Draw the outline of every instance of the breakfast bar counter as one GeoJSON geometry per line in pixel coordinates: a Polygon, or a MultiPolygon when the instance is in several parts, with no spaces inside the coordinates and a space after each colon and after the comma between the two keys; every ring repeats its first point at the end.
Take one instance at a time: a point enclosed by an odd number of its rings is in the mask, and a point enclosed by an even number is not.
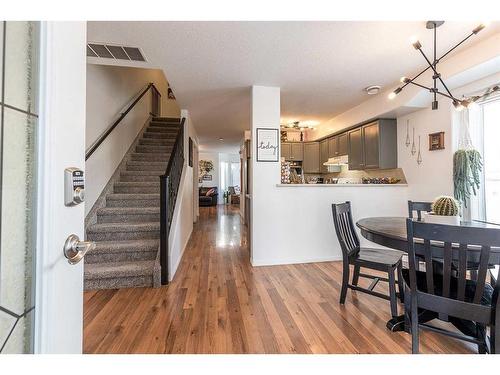
{"type": "Polygon", "coordinates": [[[409,185],[400,183],[394,184],[365,184],[345,183],[342,183],[338,184],[276,184],[277,187],[406,187],[409,185]]]}

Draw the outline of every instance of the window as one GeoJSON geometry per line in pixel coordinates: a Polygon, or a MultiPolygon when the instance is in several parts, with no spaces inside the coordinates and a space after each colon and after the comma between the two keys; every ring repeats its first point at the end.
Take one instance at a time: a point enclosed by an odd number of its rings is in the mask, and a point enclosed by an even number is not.
{"type": "Polygon", "coordinates": [[[477,196],[473,196],[471,200],[471,215],[472,219],[490,222],[500,224],[500,147],[498,147],[498,139],[500,139],[500,98],[496,98],[480,104],[477,108],[470,111],[469,117],[471,136],[474,145],[483,157],[483,172],[481,178],[481,186],[477,196]]]}
{"type": "Polygon", "coordinates": [[[497,145],[500,138],[500,99],[486,103],[482,105],[483,109],[483,116],[484,148],[483,156],[484,160],[484,179],[485,213],[485,221],[496,223],[500,223],[500,147],[497,145]]]}

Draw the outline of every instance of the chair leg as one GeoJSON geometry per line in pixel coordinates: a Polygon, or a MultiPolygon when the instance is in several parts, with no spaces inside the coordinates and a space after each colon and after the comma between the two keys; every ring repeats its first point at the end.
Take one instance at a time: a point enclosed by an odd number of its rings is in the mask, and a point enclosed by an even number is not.
{"type": "Polygon", "coordinates": [[[418,308],[416,298],[415,296],[412,296],[408,299],[411,299],[410,303],[411,305],[411,324],[412,346],[412,354],[418,354],[419,352],[419,329],[418,312],[418,308]]]}
{"type": "Polygon", "coordinates": [[[360,269],[360,267],[359,265],[355,265],[354,268],[353,276],[352,280],[352,284],[356,286],[358,285],[360,269]]]}
{"type": "Polygon", "coordinates": [[[411,333],[411,307],[409,295],[409,290],[406,286],[405,289],[405,294],[407,297],[404,302],[404,307],[405,311],[404,316],[405,314],[405,332],[410,333],[411,333]]]}
{"type": "Polygon", "coordinates": [[[402,262],[400,262],[397,267],[397,272],[399,297],[401,303],[405,302],[404,301],[404,285],[402,273],[402,262]]]}
{"type": "Polygon", "coordinates": [[[348,286],[350,269],[349,271],[349,263],[345,260],[343,263],[343,269],[342,284],[340,296],[340,304],[344,304],[345,302],[348,286]]]}
{"type": "Polygon", "coordinates": [[[388,272],[389,285],[390,305],[392,318],[397,317],[398,313],[397,312],[397,303],[395,275],[395,270],[391,268],[388,272]]]}
{"type": "Polygon", "coordinates": [[[490,354],[497,354],[498,352],[498,348],[500,348],[500,329],[499,325],[491,325],[490,328],[490,354]]]}

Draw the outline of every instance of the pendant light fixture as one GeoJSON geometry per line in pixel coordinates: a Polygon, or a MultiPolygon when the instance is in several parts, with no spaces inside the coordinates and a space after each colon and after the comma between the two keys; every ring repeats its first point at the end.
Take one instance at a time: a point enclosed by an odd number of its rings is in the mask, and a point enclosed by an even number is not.
{"type": "Polygon", "coordinates": [[[420,141],[421,139],[419,134],[418,141],[418,148],[417,163],[419,166],[422,162],[421,149],[420,141]]]}
{"type": "Polygon", "coordinates": [[[409,146],[411,142],[410,143],[409,128],[409,119],[407,119],[407,126],[406,139],[405,143],[406,147],[410,147],[409,146]]]}
{"type": "Polygon", "coordinates": [[[389,94],[389,99],[394,99],[407,85],[411,84],[427,90],[433,95],[432,107],[433,111],[438,109],[438,103],[437,99],[438,95],[446,97],[450,99],[457,110],[461,110],[480,99],[483,96],[477,96],[459,99],[454,96],[446,85],[438,71],[438,65],[442,60],[445,57],[463,43],[473,36],[477,34],[487,26],[483,23],[474,28],[471,33],[441,56],[439,58],[436,53],[437,45],[437,28],[442,25],[445,21],[427,21],[426,26],[427,29],[433,30],[434,37],[433,42],[433,57],[432,62],[423,51],[421,42],[417,40],[412,41],[412,44],[415,49],[421,53],[428,66],[418,74],[412,78],[402,77],[400,81],[404,84],[389,94]],[[431,88],[414,81],[429,69],[431,69],[433,73],[432,77],[433,83],[431,88]],[[438,80],[444,88],[444,92],[439,90],[437,86],[438,80]]]}
{"type": "Polygon", "coordinates": [[[411,150],[411,154],[414,155],[415,155],[416,151],[415,138],[415,129],[413,126],[413,138],[411,150]]]}

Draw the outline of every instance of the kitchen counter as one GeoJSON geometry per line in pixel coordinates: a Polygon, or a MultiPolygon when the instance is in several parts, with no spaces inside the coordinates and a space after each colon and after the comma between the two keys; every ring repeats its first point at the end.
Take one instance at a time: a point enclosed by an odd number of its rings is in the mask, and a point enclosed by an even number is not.
{"type": "Polygon", "coordinates": [[[395,184],[362,184],[346,183],[343,183],[339,184],[276,184],[277,187],[406,187],[409,185],[401,183],[395,184]]]}

